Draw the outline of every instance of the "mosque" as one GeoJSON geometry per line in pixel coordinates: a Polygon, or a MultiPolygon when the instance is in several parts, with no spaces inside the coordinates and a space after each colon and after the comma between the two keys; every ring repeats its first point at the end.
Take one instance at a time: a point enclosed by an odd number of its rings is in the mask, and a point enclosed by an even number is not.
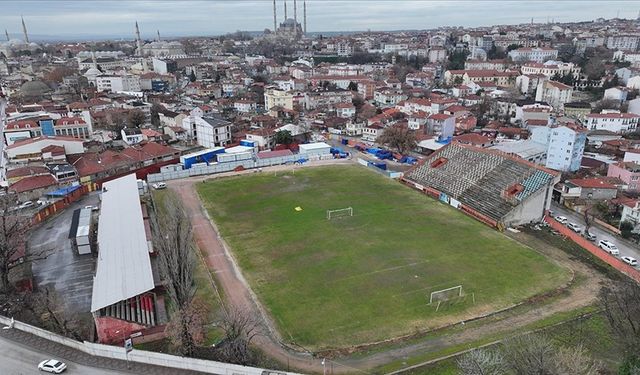
{"type": "Polygon", "coordinates": [[[287,0],[284,0],[284,21],[278,25],[277,20],[277,13],[276,0],[273,0],[273,25],[275,32],[275,36],[292,40],[299,40],[305,35],[307,31],[306,0],[303,1],[303,26],[298,22],[297,7],[297,1],[293,0],[294,18],[288,18],[287,11],[287,0]]]}
{"type": "Polygon", "coordinates": [[[11,57],[16,55],[24,51],[35,52],[41,48],[37,43],[30,42],[29,39],[25,22],[23,17],[22,20],[22,27],[24,36],[24,40],[15,39],[11,39],[6,29],[5,30],[6,41],[0,42],[0,54],[4,54],[5,57],[11,57]]]}

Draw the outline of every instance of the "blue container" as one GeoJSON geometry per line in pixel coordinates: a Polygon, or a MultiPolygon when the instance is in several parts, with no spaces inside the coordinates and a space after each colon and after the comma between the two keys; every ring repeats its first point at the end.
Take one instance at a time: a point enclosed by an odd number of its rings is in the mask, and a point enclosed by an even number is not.
{"type": "Polygon", "coordinates": [[[341,140],[341,144],[344,145],[348,145],[348,139],[344,139],[344,138],[341,140]]]}

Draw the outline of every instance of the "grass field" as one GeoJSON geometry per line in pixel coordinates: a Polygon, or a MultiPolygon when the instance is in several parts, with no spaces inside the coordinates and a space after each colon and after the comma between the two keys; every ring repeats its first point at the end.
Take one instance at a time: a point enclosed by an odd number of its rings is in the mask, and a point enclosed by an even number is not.
{"type": "Polygon", "coordinates": [[[299,170],[294,173],[262,174],[213,180],[198,185],[199,194],[232,249],[252,287],[272,315],[285,339],[313,349],[344,347],[400,336],[506,307],[532,296],[554,288],[568,280],[568,273],[539,254],[455,210],[365,168],[354,166],[332,166],[299,170]],[[461,284],[465,294],[462,298],[446,303],[437,311],[428,301],[429,292],[461,284]],[[325,210],[353,206],[354,216],[328,221],[325,210]],[[295,212],[299,205],[304,211],[295,212]]]}

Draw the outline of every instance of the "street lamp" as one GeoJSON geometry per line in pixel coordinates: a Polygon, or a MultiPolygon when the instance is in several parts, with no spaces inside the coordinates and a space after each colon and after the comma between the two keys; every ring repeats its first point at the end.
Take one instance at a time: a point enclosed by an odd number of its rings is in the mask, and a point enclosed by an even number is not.
{"type": "Polygon", "coordinates": [[[325,362],[325,358],[323,358],[322,361],[323,371],[323,375],[326,375],[326,369],[325,362]]]}

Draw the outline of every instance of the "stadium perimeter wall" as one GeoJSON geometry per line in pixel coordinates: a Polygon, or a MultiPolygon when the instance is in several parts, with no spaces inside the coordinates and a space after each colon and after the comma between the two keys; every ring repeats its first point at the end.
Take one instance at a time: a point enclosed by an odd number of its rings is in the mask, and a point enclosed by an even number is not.
{"type": "Polygon", "coordinates": [[[547,215],[544,220],[555,230],[567,237],[599,259],[603,261],[637,282],[640,282],[640,271],[623,262],[619,259],[607,253],[588,240],[547,215]]]}
{"type": "MultiPolygon", "coordinates": [[[[197,371],[212,374],[255,375],[261,375],[265,374],[276,375],[299,375],[295,373],[280,371],[275,371],[259,368],[238,365],[206,360],[182,357],[159,353],[134,349],[128,355],[128,360],[132,362],[179,369],[197,371]]],[[[11,319],[0,315],[0,323],[7,326],[65,346],[79,351],[92,356],[99,357],[122,360],[127,360],[124,348],[99,344],[78,341],[17,321],[11,319]]]]}

